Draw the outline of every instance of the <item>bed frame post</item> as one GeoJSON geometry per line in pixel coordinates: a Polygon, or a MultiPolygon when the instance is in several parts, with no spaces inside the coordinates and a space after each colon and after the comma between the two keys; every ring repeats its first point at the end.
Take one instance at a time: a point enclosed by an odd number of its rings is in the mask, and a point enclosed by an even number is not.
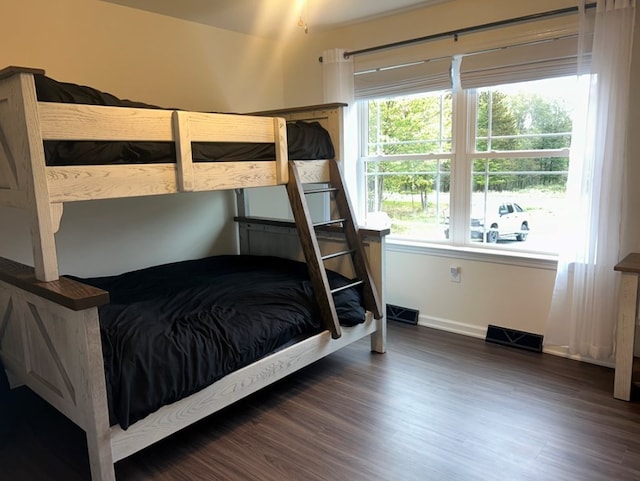
{"type": "Polygon", "coordinates": [[[75,288],[77,296],[83,287],[70,281],[63,284],[61,280],[45,283],[35,282],[32,269],[4,259],[0,266],[0,279],[5,278],[8,282],[0,281],[0,355],[14,385],[25,385],[85,431],[91,472],[93,481],[115,481],[110,432],[106,385],[97,307],[75,310],[61,305],[47,297],[61,297],[66,288],[75,288]],[[20,286],[38,291],[47,298],[24,290],[20,286]]]}
{"type": "Polygon", "coordinates": [[[386,347],[387,333],[385,296],[386,262],[386,249],[385,245],[386,234],[376,230],[376,235],[372,237],[367,236],[367,228],[360,228],[361,235],[365,238],[365,248],[374,285],[381,303],[381,318],[376,320],[377,324],[377,330],[370,336],[371,350],[378,353],[386,353],[386,347]]]}
{"type": "Polygon", "coordinates": [[[26,209],[29,213],[29,218],[36,275],[39,280],[46,281],[56,280],[59,276],[54,234],[57,227],[54,221],[59,220],[60,208],[52,209],[49,199],[43,143],[39,125],[38,105],[33,74],[39,71],[13,68],[0,71],[0,160],[4,159],[5,168],[0,170],[13,173],[15,187],[7,189],[14,200],[3,204],[26,209]]]}
{"type": "Polygon", "coordinates": [[[85,429],[92,481],[115,481],[114,461],[112,452],[111,435],[109,423],[105,374],[97,309],[93,309],[93,322],[88,322],[85,329],[87,350],[84,354],[86,358],[86,364],[89,370],[85,384],[86,388],[85,396],[86,420],[85,429]]]}
{"type": "Polygon", "coordinates": [[[278,185],[288,184],[289,180],[289,168],[287,142],[287,136],[286,123],[284,118],[277,117],[273,119],[274,130],[275,136],[274,136],[276,156],[276,181],[278,185]]]}

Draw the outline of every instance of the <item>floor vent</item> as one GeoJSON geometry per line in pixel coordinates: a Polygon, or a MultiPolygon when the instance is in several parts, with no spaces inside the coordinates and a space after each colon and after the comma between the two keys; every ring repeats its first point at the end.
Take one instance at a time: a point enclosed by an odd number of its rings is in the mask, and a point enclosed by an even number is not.
{"type": "Polygon", "coordinates": [[[415,325],[418,323],[419,311],[414,309],[398,306],[387,304],[386,307],[386,316],[388,320],[396,321],[410,324],[415,325]]]}
{"type": "Polygon", "coordinates": [[[489,325],[487,331],[485,342],[490,342],[537,352],[542,352],[543,335],[535,334],[506,328],[497,326],[489,325]]]}

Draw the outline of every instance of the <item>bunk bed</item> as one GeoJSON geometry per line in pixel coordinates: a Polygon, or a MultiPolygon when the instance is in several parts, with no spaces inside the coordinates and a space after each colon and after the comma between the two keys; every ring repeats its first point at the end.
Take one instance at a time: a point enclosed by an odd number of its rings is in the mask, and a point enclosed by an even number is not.
{"type": "MultiPolygon", "coordinates": [[[[383,296],[384,240],[387,230],[357,228],[341,183],[339,161],[342,157],[343,106],[336,104],[244,115],[191,112],[166,109],[120,100],[98,92],[99,100],[70,104],[64,96],[39,98],[49,81],[42,70],[10,67],[0,71],[0,205],[24,210],[30,221],[33,252],[33,267],[0,257],[0,356],[14,386],[26,385],[85,431],[93,481],[114,481],[114,463],[329,354],[368,335],[373,352],[385,351],[386,325],[381,310],[383,296]],[[242,285],[262,274],[271,286],[281,281],[298,286],[302,307],[292,308],[306,327],[286,325],[288,332],[233,363],[217,355],[228,368],[176,395],[174,387],[183,374],[179,372],[156,403],[123,418],[115,396],[113,372],[118,370],[118,351],[127,351],[118,339],[105,341],[106,331],[134,299],[138,313],[150,311],[148,281],[165,295],[161,311],[182,309],[182,300],[196,298],[212,313],[237,308],[239,287],[229,287],[232,279],[242,285]],[[87,200],[233,189],[238,195],[239,254],[152,267],[119,276],[85,279],[59,275],[55,239],[65,203],[87,200]],[[295,221],[248,217],[245,188],[286,185],[295,221]],[[300,122],[313,122],[330,136],[332,151],[319,160],[317,149],[308,154],[288,148],[289,126],[305,128],[300,122]],[[310,191],[336,201],[341,218],[316,225],[310,220],[303,184],[328,186],[310,191]],[[120,152],[147,143],[163,152],[135,163],[128,159],[107,163],[93,160],[96,146],[120,152]],[[92,153],[80,162],[51,160],[62,144],[64,153],[75,148],[92,153]],[[215,143],[217,153],[221,142],[241,148],[226,158],[208,158],[207,148],[215,143]],[[231,308],[220,307],[211,293],[193,280],[203,278],[215,294],[234,298],[231,308]],[[358,288],[350,281],[355,277],[365,278],[358,288]],[[222,279],[210,280],[211,272],[222,273],[222,279]],[[258,263],[264,267],[258,275],[252,270],[258,263]],[[282,266],[292,267],[282,279],[282,266]]],[[[142,386],[143,394],[160,381],[131,377],[130,386],[142,386]]],[[[262,328],[282,321],[282,313],[275,312],[272,319],[260,319],[262,328]]],[[[251,318],[257,314],[233,312],[234,321],[251,318]]],[[[240,340],[247,335],[243,326],[233,336],[240,340]]],[[[131,406],[137,398],[135,394],[120,405],[131,406]]],[[[193,377],[198,378],[203,366],[197,363],[193,377]]],[[[279,293],[260,294],[273,300],[279,293]]],[[[149,326],[141,321],[142,335],[149,326]]]]}

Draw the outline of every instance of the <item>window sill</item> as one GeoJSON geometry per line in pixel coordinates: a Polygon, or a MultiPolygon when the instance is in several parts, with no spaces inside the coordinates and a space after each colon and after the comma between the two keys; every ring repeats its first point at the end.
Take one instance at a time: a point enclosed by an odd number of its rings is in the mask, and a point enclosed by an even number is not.
{"type": "Polygon", "coordinates": [[[553,270],[557,270],[557,256],[550,255],[481,248],[443,244],[420,242],[388,237],[386,243],[387,251],[452,258],[480,262],[511,265],[521,267],[553,270]]]}

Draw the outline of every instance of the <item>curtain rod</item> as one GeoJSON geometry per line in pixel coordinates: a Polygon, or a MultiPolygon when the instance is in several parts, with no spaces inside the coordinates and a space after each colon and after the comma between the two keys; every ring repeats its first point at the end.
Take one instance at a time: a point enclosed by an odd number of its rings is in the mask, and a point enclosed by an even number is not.
{"type": "MultiPolygon", "coordinates": [[[[350,57],[382,50],[404,46],[417,43],[421,43],[453,36],[456,42],[459,35],[519,23],[527,22],[549,17],[564,15],[579,12],[579,6],[575,6],[522,16],[488,23],[435,34],[376,46],[357,50],[344,52],[345,59],[350,57]]],[[[584,5],[586,9],[594,8],[597,4],[595,2],[584,5]]],[[[320,56],[318,60],[322,63],[324,57],[320,56]]]]}

